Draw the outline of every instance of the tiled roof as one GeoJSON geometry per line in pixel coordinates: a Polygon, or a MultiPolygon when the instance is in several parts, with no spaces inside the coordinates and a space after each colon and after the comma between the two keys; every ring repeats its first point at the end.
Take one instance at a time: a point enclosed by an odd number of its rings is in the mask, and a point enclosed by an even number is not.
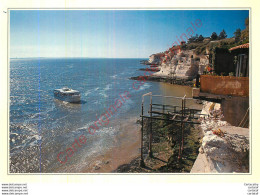
{"type": "Polygon", "coordinates": [[[233,47],[229,49],[230,51],[238,49],[247,48],[249,48],[249,43],[245,43],[247,44],[238,45],[240,46],[233,47]]]}

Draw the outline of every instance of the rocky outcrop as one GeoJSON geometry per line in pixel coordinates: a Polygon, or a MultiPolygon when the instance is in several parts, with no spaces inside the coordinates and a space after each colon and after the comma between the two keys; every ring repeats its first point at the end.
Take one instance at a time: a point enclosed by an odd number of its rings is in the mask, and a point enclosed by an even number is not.
{"type": "Polygon", "coordinates": [[[149,58],[148,63],[153,64],[160,64],[161,62],[161,56],[164,54],[161,53],[157,53],[159,54],[152,54],[149,58]]]}
{"type": "Polygon", "coordinates": [[[155,76],[159,76],[175,78],[186,79],[191,79],[195,78],[198,74],[202,74],[205,69],[205,68],[209,63],[208,57],[204,55],[197,56],[194,52],[194,50],[176,50],[173,52],[166,51],[163,56],[162,54],[159,55],[154,55],[150,56],[149,62],[154,62],[158,63],[159,58],[160,56],[160,58],[161,63],[159,63],[161,70],[153,75],[155,76]]]}
{"type": "Polygon", "coordinates": [[[204,153],[207,157],[208,163],[210,166],[210,172],[226,173],[235,172],[249,172],[249,166],[248,162],[249,158],[249,141],[247,137],[240,135],[234,134],[230,134],[225,132],[223,137],[219,137],[218,135],[214,135],[213,131],[208,131],[205,135],[203,139],[202,145],[200,149],[200,153],[204,153]]]}
{"type": "Polygon", "coordinates": [[[203,113],[207,114],[208,112],[209,117],[201,121],[201,127],[204,133],[204,136],[202,140],[202,144],[199,150],[199,155],[192,168],[191,173],[231,173],[235,172],[244,173],[249,172],[249,129],[231,126],[225,121],[220,120],[222,117],[220,104],[216,104],[211,102],[205,102],[204,104],[203,113]]]}

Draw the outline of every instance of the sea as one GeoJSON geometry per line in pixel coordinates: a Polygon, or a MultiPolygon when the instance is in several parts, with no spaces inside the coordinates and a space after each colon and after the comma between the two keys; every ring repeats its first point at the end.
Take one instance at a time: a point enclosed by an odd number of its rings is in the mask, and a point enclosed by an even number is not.
{"type": "MultiPolygon", "coordinates": [[[[128,123],[140,119],[142,98],[143,94],[150,92],[153,94],[161,95],[184,96],[191,97],[191,88],[186,86],[181,86],[164,83],[146,81],[141,83],[128,78],[141,75],[145,72],[138,69],[146,67],[139,62],[146,59],[123,59],[119,58],[115,59],[73,58],[29,58],[25,59],[10,59],[9,80],[10,85],[9,96],[9,173],[52,173],[81,172],[82,161],[85,165],[91,159],[110,148],[114,147],[113,142],[114,138],[122,128],[122,124],[128,123]],[[81,102],[77,104],[68,103],[55,99],[53,95],[53,90],[61,88],[65,86],[80,91],[81,95],[81,102]],[[90,134],[89,130],[91,125],[94,126],[95,122],[100,121],[100,117],[110,109],[120,98],[121,103],[117,110],[106,119],[103,116],[103,122],[98,124],[98,128],[90,134]],[[88,143],[78,145],[74,143],[76,138],[78,143],[81,135],[86,137],[88,143]],[[73,152],[67,149],[72,148],[72,143],[78,150],[73,152]],[[127,92],[129,98],[122,99],[127,92]],[[58,158],[60,153],[60,162],[58,158]]],[[[174,102],[168,98],[154,97],[152,102],[170,104],[180,104],[180,102],[174,102]]],[[[150,99],[146,96],[145,101],[145,109],[148,108],[150,99]]],[[[189,104],[194,105],[194,101],[189,104]]]]}

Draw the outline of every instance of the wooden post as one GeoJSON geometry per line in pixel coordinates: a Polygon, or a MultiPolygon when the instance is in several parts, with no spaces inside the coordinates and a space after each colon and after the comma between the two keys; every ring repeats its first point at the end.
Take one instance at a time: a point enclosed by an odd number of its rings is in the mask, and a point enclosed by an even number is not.
{"type": "Polygon", "coordinates": [[[184,144],[184,130],[183,123],[184,125],[183,121],[185,112],[184,108],[185,110],[185,103],[186,99],[185,101],[186,94],[182,99],[182,103],[181,118],[181,136],[179,150],[179,154],[178,159],[179,161],[182,157],[182,155],[184,144]]]}
{"type": "Polygon", "coordinates": [[[144,110],[143,106],[143,102],[142,100],[142,112],[141,110],[142,119],[141,124],[142,122],[141,133],[141,154],[140,167],[145,167],[145,165],[143,157],[143,129],[144,125],[143,116],[144,112],[143,111],[144,110]]]}
{"type": "Polygon", "coordinates": [[[149,137],[149,157],[153,157],[152,152],[152,96],[150,96],[150,122],[149,137]]]}
{"type": "Polygon", "coordinates": [[[165,105],[163,105],[163,113],[165,113],[165,105]]]}
{"type": "Polygon", "coordinates": [[[186,94],[184,97],[184,102],[183,100],[184,104],[184,117],[186,113],[186,102],[185,98],[186,94]]]}
{"type": "Polygon", "coordinates": [[[183,99],[184,108],[184,112],[182,120],[182,126],[181,124],[182,128],[181,126],[182,130],[182,147],[181,154],[183,152],[184,144],[184,125],[183,120],[185,116],[185,110],[186,102],[186,98],[185,100],[186,94],[183,99]]]}
{"type": "MultiPolygon", "coordinates": [[[[182,157],[181,155],[182,153],[182,137],[181,137],[179,141],[179,152],[178,159],[179,161],[182,157]]],[[[182,105],[181,109],[182,107],[181,112],[181,125],[180,127],[181,133],[183,137],[182,131],[183,117],[183,112],[184,102],[182,98],[182,105]]]]}

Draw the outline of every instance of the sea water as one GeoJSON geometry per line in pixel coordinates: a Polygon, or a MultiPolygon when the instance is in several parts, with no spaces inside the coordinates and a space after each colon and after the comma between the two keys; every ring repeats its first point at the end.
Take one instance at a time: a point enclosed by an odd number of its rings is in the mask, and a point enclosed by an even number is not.
{"type": "Polygon", "coordinates": [[[144,75],[143,71],[138,70],[145,67],[139,63],[141,59],[107,59],[75,58],[32,58],[30,59],[11,59],[9,78],[10,83],[9,106],[10,115],[9,146],[10,164],[9,169],[11,173],[70,172],[80,172],[78,165],[82,162],[86,163],[101,152],[105,151],[113,146],[113,139],[120,129],[119,125],[134,117],[138,119],[141,113],[141,103],[142,95],[149,92],[154,94],[182,96],[185,94],[189,97],[191,96],[191,87],[176,86],[154,82],[145,82],[141,84],[137,81],[128,79],[133,76],[144,75]],[[72,104],[54,99],[52,90],[64,87],[65,86],[80,91],[81,95],[81,103],[77,104],[72,104]],[[117,110],[109,118],[109,123],[99,123],[99,128],[92,134],[89,133],[89,127],[99,120],[102,115],[108,110],[111,105],[115,105],[115,102],[126,90],[130,97],[124,101],[117,110]],[[81,135],[85,135],[88,143],[83,145],[75,151],[71,157],[63,164],[58,161],[57,156],[60,152],[66,153],[66,148],[67,150],[81,135]]]}

